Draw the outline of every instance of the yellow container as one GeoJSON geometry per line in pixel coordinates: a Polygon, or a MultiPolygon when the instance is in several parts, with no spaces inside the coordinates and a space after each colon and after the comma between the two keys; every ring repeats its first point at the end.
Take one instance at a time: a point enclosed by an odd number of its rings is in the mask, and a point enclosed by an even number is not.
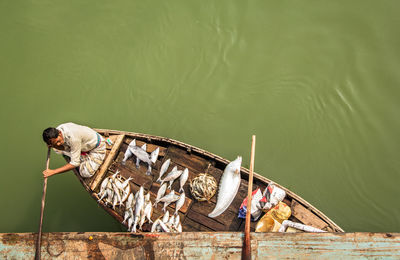
{"type": "Polygon", "coordinates": [[[276,232],[278,231],[280,227],[282,222],[290,217],[291,213],[291,209],[285,203],[281,202],[278,202],[280,203],[273,208],[268,211],[258,222],[255,229],[255,232],[276,232]]]}

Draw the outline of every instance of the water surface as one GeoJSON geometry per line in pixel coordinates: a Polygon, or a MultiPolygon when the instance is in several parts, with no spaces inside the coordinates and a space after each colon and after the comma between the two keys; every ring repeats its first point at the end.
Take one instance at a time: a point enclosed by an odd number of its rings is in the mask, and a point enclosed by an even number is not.
{"type": "MultiPolygon", "coordinates": [[[[231,160],[242,154],[245,168],[249,165],[251,134],[257,135],[255,171],[294,191],[323,212],[346,231],[400,232],[400,208],[398,204],[400,176],[399,149],[400,65],[399,1],[186,1],[6,1],[0,1],[0,78],[1,90],[2,178],[0,192],[3,203],[0,219],[0,232],[32,232],[38,229],[43,179],[41,173],[45,166],[46,148],[41,139],[42,129],[70,121],[94,127],[140,132],[168,137],[197,146],[231,160]]],[[[43,231],[119,231],[123,229],[89,197],[73,174],[69,172],[49,178],[43,231]]],[[[51,168],[58,167],[65,163],[60,156],[52,153],[51,168]]]]}

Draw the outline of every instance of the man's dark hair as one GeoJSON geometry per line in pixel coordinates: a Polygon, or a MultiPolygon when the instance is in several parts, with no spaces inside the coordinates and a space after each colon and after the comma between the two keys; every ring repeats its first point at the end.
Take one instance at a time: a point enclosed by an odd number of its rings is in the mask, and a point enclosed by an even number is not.
{"type": "Polygon", "coordinates": [[[52,144],[50,142],[51,139],[56,138],[57,138],[59,134],[59,130],[55,129],[57,128],[50,127],[46,129],[43,132],[43,137],[44,143],[45,141],[48,145],[52,144]]]}

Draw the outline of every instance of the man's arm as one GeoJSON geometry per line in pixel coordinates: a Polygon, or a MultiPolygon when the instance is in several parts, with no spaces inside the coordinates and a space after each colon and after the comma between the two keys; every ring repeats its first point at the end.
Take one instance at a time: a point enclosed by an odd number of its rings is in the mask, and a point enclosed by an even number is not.
{"type": "Polygon", "coordinates": [[[51,169],[44,170],[43,173],[44,178],[50,177],[50,176],[65,172],[73,169],[77,167],[69,163],[59,168],[53,170],[51,169]]]}

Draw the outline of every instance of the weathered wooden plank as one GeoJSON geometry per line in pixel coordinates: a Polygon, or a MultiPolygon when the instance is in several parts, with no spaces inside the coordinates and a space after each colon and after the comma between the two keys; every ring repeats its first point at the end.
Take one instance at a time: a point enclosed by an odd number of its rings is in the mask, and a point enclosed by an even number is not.
{"type": "Polygon", "coordinates": [[[114,144],[109,155],[105,158],[104,162],[101,166],[97,173],[94,175],[96,176],[92,183],[90,187],[92,191],[94,191],[103,178],[108,168],[117,154],[120,147],[123,141],[125,135],[119,135],[114,144]]]}
{"type": "Polygon", "coordinates": [[[205,226],[200,224],[200,223],[194,221],[187,217],[182,224],[183,228],[183,232],[212,232],[213,230],[205,226]]]}
{"type": "Polygon", "coordinates": [[[180,148],[173,145],[171,145],[168,149],[167,151],[166,158],[170,158],[172,163],[173,162],[180,165],[184,168],[187,167],[190,172],[194,173],[198,173],[205,172],[209,163],[207,160],[199,156],[192,154],[187,153],[185,150],[180,148]]]}
{"type": "MultiPolygon", "coordinates": [[[[149,233],[133,234],[127,233],[75,232],[73,233],[43,233],[41,253],[43,259],[177,259],[240,259],[243,240],[243,232],[199,232],[169,233],[149,233]]],[[[273,233],[251,233],[252,255],[253,259],[293,259],[358,259],[362,258],[385,259],[400,259],[400,233],[365,233],[293,233],[289,234],[273,233]]],[[[0,237],[0,259],[34,259],[35,245],[36,233],[2,233],[0,237]]]]}
{"type": "Polygon", "coordinates": [[[292,200],[291,207],[292,215],[306,225],[309,225],[317,228],[322,229],[326,228],[328,225],[327,223],[323,221],[315,215],[309,210],[307,209],[295,200],[292,200]]]}
{"type": "Polygon", "coordinates": [[[208,217],[193,210],[189,211],[186,217],[213,230],[214,231],[222,231],[226,230],[226,226],[218,221],[214,219],[208,217]]]}

